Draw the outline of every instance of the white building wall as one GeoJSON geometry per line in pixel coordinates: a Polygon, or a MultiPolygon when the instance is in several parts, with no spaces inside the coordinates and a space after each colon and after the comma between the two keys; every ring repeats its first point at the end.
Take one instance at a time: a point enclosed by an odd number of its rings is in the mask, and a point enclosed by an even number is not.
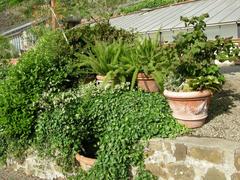
{"type": "MultiPolygon", "coordinates": [[[[214,37],[218,35],[225,38],[228,37],[233,37],[233,39],[237,39],[238,37],[238,31],[237,24],[228,24],[224,25],[209,26],[206,28],[206,32],[208,39],[212,40],[216,38],[214,37]]],[[[175,30],[167,31],[162,31],[162,36],[161,38],[163,42],[171,42],[175,39],[173,37],[177,35],[180,32],[186,32],[187,30],[187,29],[179,29],[175,30]]],[[[147,34],[151,35],[149,36],[153,36],[158,32],[152,32],[147,34]]],[[[189,30],[187,31],[191,31],[191,29],[188,29],[189,30]]]]}

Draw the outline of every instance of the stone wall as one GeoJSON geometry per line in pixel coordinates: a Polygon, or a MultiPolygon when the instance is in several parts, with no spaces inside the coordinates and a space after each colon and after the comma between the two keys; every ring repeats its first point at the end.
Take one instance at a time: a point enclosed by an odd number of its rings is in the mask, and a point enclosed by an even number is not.
{"type": "MultiPolygon", "coordinates": [[[[145,168],[151,172],[159,178],[159,180],[240,180],[240,143],[228,141],[221,139],[212,138],[180,137],[176,139],[151,139],[145,149],[145,168]]],[[[11,158],[8,159],[7,166],[13,166],[15,170],[21,169],[25,171],[25,173],[45,179],[64,179],[64,175],[61,173],[61,169],[50,159],[42,159],[38,157],[37,153],[33,151],[27,157],[24,162],[19,162],[11,158]]],[[[133,174],[135,174],[136,169],[133,168],[133,174]]]]}
{"type": "Polygon", "coordinates": [[[175,139],[153,139],[149,141],[148,147],[145,148],[145,156],[146,154],[145,165],[146,169],[150,171],[155,175],[161,180],[229,180],[240,180],[240,144],[235,142],[228,141],[220,139],[210,138],[182,137],[175,139]]]}
{"type": "Polygon", "coordinates": [[[66,178],[65,177],[62,172],[62,169],[58,166],[55,164],[53,159],[44,159],[39,157],[36,151],[29,150],[31,151],[26,154],[28,154],[25,160],[22,162],[14,158],[10,158],[10,156],[7,160],[7,166],[11,167],[16,171],[20,169],[28,175],[38,177],[45,180],[63,180],[66,178]]]}

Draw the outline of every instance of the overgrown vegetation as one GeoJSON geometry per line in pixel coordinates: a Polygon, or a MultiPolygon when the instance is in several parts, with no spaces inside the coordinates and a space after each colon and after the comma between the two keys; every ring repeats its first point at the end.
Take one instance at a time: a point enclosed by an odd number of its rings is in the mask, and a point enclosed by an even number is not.
{"type": "MultiPolygon", "coordinates": [[[[172,71],[174,76],[172,80],[177,83],[181,82],[188,83],[189,77],[198,81],[198,85],[188,84],[189,90],[216,89],[222,84],[221,75],[212,61],[216,58],[227,59],[239,55],[237,51],[230,40],[217,38],[217,41],[208,41],[204,33],[206,25],[204,21],[207,15],[188,19],[183,19],[187,24],[195,26],[193,32],[179,34],[173,45],[162,45],[149,39],[141,40],[136,40],[136,35],[126,31],[113,28],[107,23],[101,23],[94,26],[89,25],[69,30],[66,33],[68,44],[60,31],[47,32],[41,37],[36,46],[22,56],[18,64],[10,68],[6,76],[0,84],[0,156],[3,160],[9,155],[22,156],[26,149],[32,147],[45,157],[52,156],[66,171],[71,172],[77,166],[74,157],[77,152],[84,155],[98,158],[95,165],[89,172],[80,172],[73,179],[129,179],[131,175],[131,167],[138,167],[137,179],[155,179],[152,175],[144,170],[144,158],[142,142],[154,136],[158,136],[163,138],[172,137],[186,133],[187,129],[177,123],[172,116],[165,98],[159,93],[145,93],[135,88],[135,74],[141,72],[151,75],[158,74],[159,84],[163,88],[162,81],[172,71]],[[105,86],[95,86],[94,82],[86,84],[88,76],[97,74],[104,75],[111,74],[110,78],[119,79],[112,88],[105,86]],[[207,81],[200,81],[199,77],[206,77],[207,81]],[[131,80],[132,84],[126,83],[129,75],[131,80]],[[209,76],[216,78],[212,80],[209,76]]],[[[175,84],[171,84],[172,88],[175,84]]]]}
{"type": "Polygon", "coordinates": [[[141,1],[135,4],[128,7],[125,7],[121,9],[121,12],[125,13],[129,13],[138,11],[145,8],[154,8],[167,5],[176,3],[186,1],[184,0],[145,0],[141,1]]]}
{"type": "Polygon", "coordinates": [[[153,136],[166,137],[174,137],[186,131],[172,117],[165,99],[159,94],[149,94],[138,91],[130,91],[124,87],[118,86],[114,89],[108,89],[97,87],[92,83],[87,85],[80,85],[78,88],[57,94],[49,93],[45,94],[42,103],[45,110],[41,115],[37,125],[37,142],[42,152],[49,154],[49,152],[64,165],[74,163],[73,159],[76,152],[89,156],[89,150],[93,149],[97,150],[97,162],[94,168],[87,174],[81,173],[77,178],[84,179],[127,179],[130,175],[129,168],[132,166],[139,166],[143,171],[143,153],[141,145],[139,145],[139,140],[147,139],[153,136]],[[72,162],[68,159],[71,157],[72,162]]]}
{"type": "Polygon", "coordinates": [[[7,73],[9,65],[9,59],[17,56],[17,54],[13,46],[12,44],[11,46],[9,39],[5,37],[1,36],[0,37],[0,82],[4,79],[7,73]]]}

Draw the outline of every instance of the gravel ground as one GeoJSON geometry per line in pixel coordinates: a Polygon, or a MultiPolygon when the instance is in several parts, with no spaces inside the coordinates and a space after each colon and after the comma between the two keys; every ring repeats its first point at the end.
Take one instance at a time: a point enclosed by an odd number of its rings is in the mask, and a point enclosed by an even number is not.
{"type": "Polygon", "coordinates": [[[191,134],[192,136],[211,137],[221,138],[229,140],[234,141],[240,142],[240,65],[227,65],[221,67],[222,72],[223,72],[226,78],[226,82],[221,93],[219,93],[214,96],[210,106],[208,121],[204,126],[198,129],[193,130],[191,134]]]}

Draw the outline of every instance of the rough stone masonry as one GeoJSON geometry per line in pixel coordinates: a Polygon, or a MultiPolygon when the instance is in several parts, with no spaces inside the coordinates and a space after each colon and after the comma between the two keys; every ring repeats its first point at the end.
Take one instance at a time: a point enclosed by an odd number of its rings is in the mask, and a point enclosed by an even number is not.
{"type": "MultiPolygon", "coordinates": [[[[213,138],[187,137],[181,137],[174,139],[151,139],[145,149],[145,168],[158,177],[159,180],[240,180],[240,144],[236,142],[221,139],[213,138]]],[[[51,160],[40,159],[34,151],[28,155],[28,156],[22,164],[10,158],[8,160],[8,165],[13,167],[16,170],[20,168],[25,171],[28,175],[31,175],[46,179],[65,179],[65,178],[59,167],[51,160]]]]}
{"type": "Polygon", "coordinates": [[[146,158],[145,161],[145,168],[155,175],[161,180],[240,180],[240,144],[236,142],[213,138],[180,137],[176,139],[151,139],[145,151],[146,158]]]}

